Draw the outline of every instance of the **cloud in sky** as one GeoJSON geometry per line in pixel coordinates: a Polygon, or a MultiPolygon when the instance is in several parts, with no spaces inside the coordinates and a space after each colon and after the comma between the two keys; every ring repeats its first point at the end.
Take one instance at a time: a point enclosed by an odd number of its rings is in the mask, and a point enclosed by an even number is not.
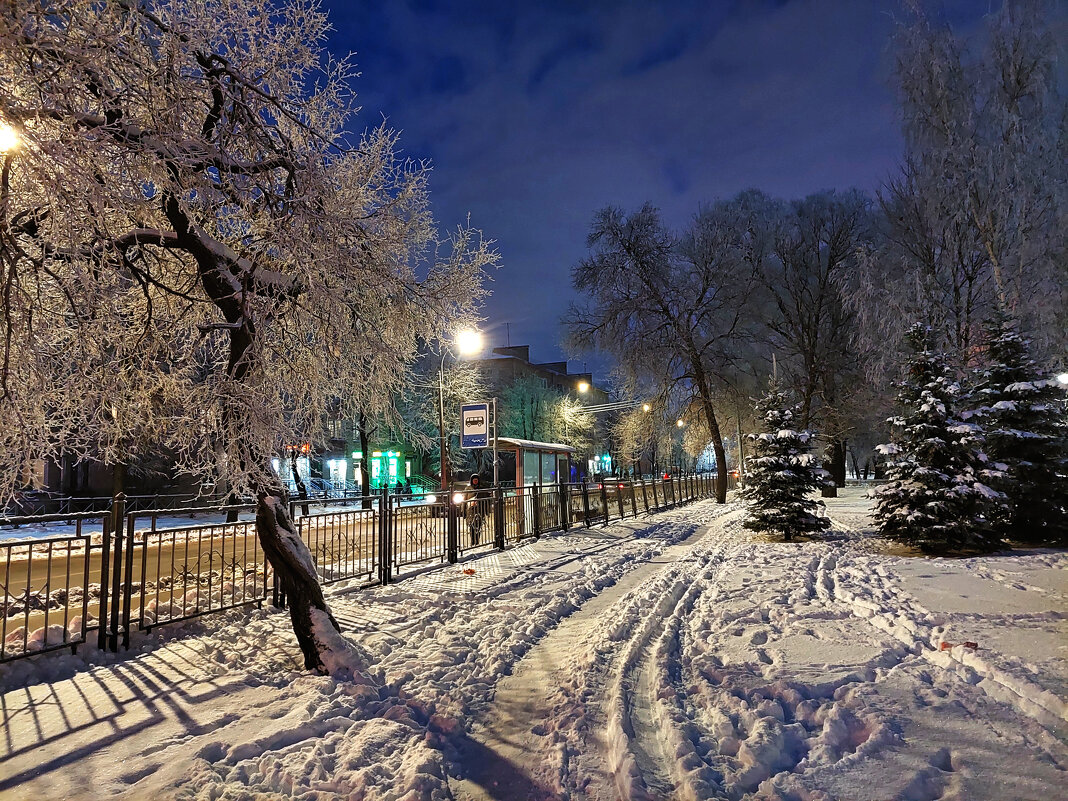
{"type": "MultiPolygon", "coordinates": [[[[407,156],[432,160],[431,196],[437,220],[446,229],[469,219],[496,241],[503,258],[486,311],[494,344],[504,344],[504,322],[510,322],[511,342],[533,344],[536,358],[554,359],[561,315],[571,297],[569,270],[585,253],[585,234],[594,211],[608,204],[630,209],[651,200],[674,225],[683,225],[701,204],[754,186],[778,196],[795,197],[826,188],[876,189],[893,168],[901,148],[889,75],[888,43],[901,8],[894,0],[754,0],[639,3],[551,1],[534,3],[416,0],[324,0],[336,30],[328,47],[336,53],[354,51],[362,76],[356,85],[366,126],[385,118],[403,133],[401,142],[407,156]]],[[[961,2],[949,3],[950,13],[972,22],[984,10],[961,2]]]]}

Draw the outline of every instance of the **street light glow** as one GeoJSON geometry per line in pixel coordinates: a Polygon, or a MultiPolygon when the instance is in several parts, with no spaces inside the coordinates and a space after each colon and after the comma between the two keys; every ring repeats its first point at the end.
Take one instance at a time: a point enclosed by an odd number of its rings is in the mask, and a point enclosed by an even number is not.
{"type": "Polygon", "coordinates": [[[1057,382],[1064,386],[1068,386],[1068,373],[1059,373],[1056,377],[1057,382]]]}
{"type": "Polygon", "coordinates": [[[681,428],[682,427],[684,426],[684,422],[682,419],[678,419],[676,423],[677,427],[681,428]]]}
{"type": "Polygon", "coordinates": [[[12,128],[4,123],[0,123],[0,153],[6,153],[15,150],[19,143],[19,138],[17,132],[12,128]]]}
{"type": "Polygon", "coordinates": [[[651,411],[651,405],[647,403],[644,403],[642,407],[643,411],[643,412],[647,413],[651,411]]]}
{"type": "Polygon", "coordinates": [[[480,352],[483,347],[483,338],[481,332],[471,329],[466,329],[457,333],[455,339],[455,343],[459,353],[462,355],[473,355],[480,352]]]}
{"type": "Polygon", "coordinates": [[[585,381],[578,382],[577,388],[580,393],[586,393],[590,387],[589,383],[585,381]]]}

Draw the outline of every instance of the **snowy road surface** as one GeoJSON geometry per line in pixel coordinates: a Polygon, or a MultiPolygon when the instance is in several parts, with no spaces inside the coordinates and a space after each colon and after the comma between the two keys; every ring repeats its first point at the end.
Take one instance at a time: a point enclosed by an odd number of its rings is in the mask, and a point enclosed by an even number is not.
{"type": "Polygon", "coordinates": [[[563,535],[372,590],[331,592],[330,602],[349,639],[359,644],[375,681],[358,684],[303,673],[286,615],[266,611],[226,616],[144,637],[130,654],[44,657],[1,667],[3,734],[0,744],[0,798],[424,799],[850,799],[1056,799],[1068,784],[1068,554],[1046,550],[953,561],[889,555],[867,535],[866,501],[853,489],[829,504],[836,531],[827,542],[768,543],[741,528],[742,508],[705,502],[653,517],[563,535]]]}

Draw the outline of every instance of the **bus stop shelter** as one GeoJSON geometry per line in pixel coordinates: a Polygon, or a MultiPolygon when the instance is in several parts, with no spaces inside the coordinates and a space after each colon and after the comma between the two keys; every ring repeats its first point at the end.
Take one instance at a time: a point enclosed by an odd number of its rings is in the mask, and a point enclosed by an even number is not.
{"type": "Polygon", "coordinates": [[[515,487],[529,486],[536,483],[540,486],[569,483],[571,478],[571,455],[575,452],[574,448],[563,444],[541,442],[500,436],[497,440],[498,452],[504,454],[513,453],[515,461],[515,487]]]}

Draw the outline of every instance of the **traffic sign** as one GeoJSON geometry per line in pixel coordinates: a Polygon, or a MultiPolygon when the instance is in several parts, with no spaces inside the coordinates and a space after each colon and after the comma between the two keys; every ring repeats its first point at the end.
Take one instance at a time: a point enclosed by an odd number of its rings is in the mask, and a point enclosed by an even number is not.
{"type": "Polygon", "coordinates": [[[489,403],[461,404],[461,448],[486,448],[489,444],[489,432],[490,420],[489,403]]]}

